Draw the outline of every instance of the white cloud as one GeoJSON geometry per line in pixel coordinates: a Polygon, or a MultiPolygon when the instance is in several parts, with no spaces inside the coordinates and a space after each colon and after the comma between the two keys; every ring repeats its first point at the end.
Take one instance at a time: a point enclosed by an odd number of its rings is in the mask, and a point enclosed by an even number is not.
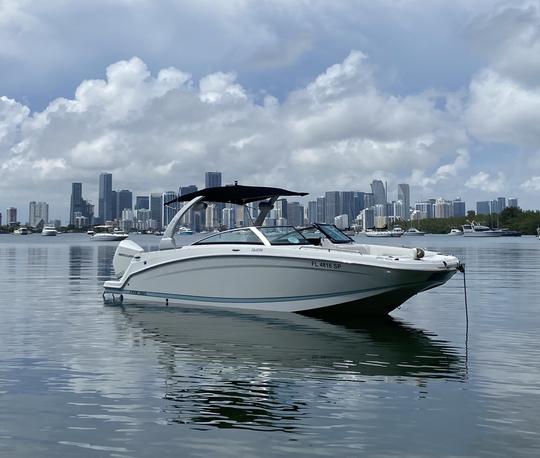
{"type": "Polygon", "coordinates": [[[498,172],[495,177],[488,173],[482,171],[472,176],[465,182],[465,186],[471,189],[478,190],[491,193],[496,193],[501,191],[504,189],[506,178],[503,172],[498,172]]]}
{"type": "Polygon", "coordinates": [[[527,191],[531,191],[533,192],[540,191],[540,176],[533,176],[525,181],[525,182],[521,184],[521,188],[527,191]]]}

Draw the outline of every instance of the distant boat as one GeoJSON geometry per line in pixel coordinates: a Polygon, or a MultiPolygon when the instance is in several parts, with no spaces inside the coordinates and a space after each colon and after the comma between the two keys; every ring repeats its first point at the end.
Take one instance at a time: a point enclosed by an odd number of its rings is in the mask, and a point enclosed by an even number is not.
{"type": "Polygon", "coordinates": [[[58,232],[54,226],[44,226],[41,232],[41,235],[44,236],[56,236],[58,232]]]}
{"type": "Polygon", "coordinates": [[[183,235],[192,235],[193,233],[194,232],[190,229],[186,227],[183,226],[179,228],[178,233],[178,234],[183,235]]]}
{"type": "Polygon", "coordinates": [[[489,228],[489,227],[478,224],[476,222],[472,221],[473,222],[462,225],[463,235],[466,237],[499,237],[503,235],[502,230],[494,230],[489,228]]]}
{"type": "Polygon", "coordinates": [[[394,229],[390,230],[369,230],[365,232],[365,235],[369,237],[401,237],[404,233],[403,229],[401,227],[397,226],[394,229]]]}
{"type": "Polygon", "coordinates": [[[459,229],[455,228],[452,228],[448,235],[453,236],[459,236],[463,235],[463,231],[459,229]]]}
{"type": "Polygon", "coordinates": [[[14,232],[15,235],[27,235],[29,234],[29,230],[25,227],[21,227],[17,229],[14,232]]]}
{"type": "Polygon", "coordinates": [[[403,235],[408,236],[424,236],[426,233],[417,229],[413,227],[412,227],[405,231],[403,235]]]}
{"type": "Polygon", "coordinates": [[[124,232],[117,229],[113,229],[113,227],[108,225],[103,225],[101,226],[94,226],[95,232],[90,238],[94,241],[121,241],[127,238],[128,234],[124,232]]]}

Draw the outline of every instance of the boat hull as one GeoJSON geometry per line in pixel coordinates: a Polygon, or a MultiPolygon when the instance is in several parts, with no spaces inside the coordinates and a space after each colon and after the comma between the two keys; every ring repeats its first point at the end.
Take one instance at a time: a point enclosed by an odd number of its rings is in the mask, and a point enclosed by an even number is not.
{"type": "Polygon", "coordinates": [[[456,272],[455,268],[431,270],[394,269],[314,257],[310,259],[274,256],[255,256],[235,254],[171,260],[147,267],[127,275],[122,280],[106,282],[104,294],[122,294],[124,301],[145,302],[151,301],[169,305],[176,304],[271,311],[313,313],[327,313],[336,308],[342,313],[346,311],[352,314],[387,314],[417,293],[443,284],[456,272]]]}

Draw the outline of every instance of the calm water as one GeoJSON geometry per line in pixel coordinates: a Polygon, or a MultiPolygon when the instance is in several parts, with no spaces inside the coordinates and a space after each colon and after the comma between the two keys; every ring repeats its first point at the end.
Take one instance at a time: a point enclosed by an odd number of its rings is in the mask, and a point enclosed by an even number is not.
{"type": "MultiPolygon", "coordinates": [[[[321,320],[290,314],[263,314],[175,308],[104,307],[101,300],[101,284],[110,277],[115,244],[96,244],[80,234],[54,237],[0,235],[0,456],[152,456],[360,456],[540,456],[540,241],[531,237],[512,239],[467,239],[441,236],[401,239],[393,243],[425,246],[457,255],[467,263],[469,325],[467,333],[461,274],[439,288],[412,298],[386,321],[375,323],[321,320]]],[[[157,236],[134,236],[145,247],[158,245],[157,236]]]]}

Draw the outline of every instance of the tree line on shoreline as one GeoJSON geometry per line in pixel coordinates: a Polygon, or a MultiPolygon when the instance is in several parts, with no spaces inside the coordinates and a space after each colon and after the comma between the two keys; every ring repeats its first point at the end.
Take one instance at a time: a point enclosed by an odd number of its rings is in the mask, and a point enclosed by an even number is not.
{"type": "Polygon", "coordinates": [[[540,226],[540,211],[524,210],[517,208],[506,208],[500,214],[484,215],[476,215],[474,211],[469,211],[466,217],[456,217],[441,219],[423,219],[405,222],[401,225],[405,229],[414,227],[427,233],[440,234],[444,234],[449,233],[452,228],[456,228],[461,229],[462,225],[472,221],[493,228],[506,228],[512,230],[518,231],[525,235],[537,235],[537,230],[540,226]]]}

